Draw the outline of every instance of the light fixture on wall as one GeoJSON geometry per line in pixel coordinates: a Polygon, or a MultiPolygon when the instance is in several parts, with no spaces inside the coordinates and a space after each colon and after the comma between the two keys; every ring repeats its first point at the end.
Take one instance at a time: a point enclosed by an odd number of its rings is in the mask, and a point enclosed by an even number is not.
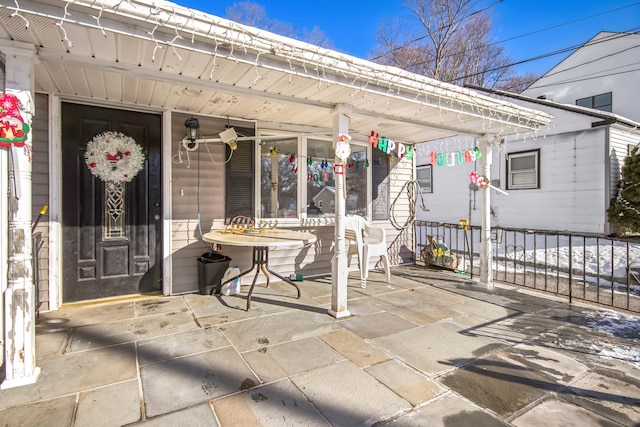
{"type": "Polygon", "coordinates": [[[186,145],[188,149],[195,149],[197,146],[196,140],[199,138],[199,128],[200,128],[198,119],[194,118],[190,118],[185,121],[185,126],[187,135],[185,139],[189,141],[186,145]]]}
{"type": "Polygon", "coordinates": [[[219,133],[219,138],[202,138],[199,131],[200,127],[198,119],[194,118],[190,118],[185,121],[186,135],[182,142],[185,148],[190,151],[197,150],[199,143],[206,143],[221,142],[228,145],[232,151],[237,149],[237,145],[238,135],[233,127],[229,127],[225,130],[219,133]]]}

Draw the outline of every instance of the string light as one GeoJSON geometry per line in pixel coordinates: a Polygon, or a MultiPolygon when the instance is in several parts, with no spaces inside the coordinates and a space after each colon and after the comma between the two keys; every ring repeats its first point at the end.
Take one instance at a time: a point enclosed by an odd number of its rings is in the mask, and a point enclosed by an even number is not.
{"type": "MultiPolygon", "coordinates": [[[[412,100],[416,105],[417,115],[427,106],[438,107],[441,123],[445,122],[445,113],[456,113],[460,122],[465,123],[465,113],[481,119],[485,132],[498,122],[503,123],[500,132],[504,133],[504,125],[512,129],[534,129],[542,123],[549,121],[549,117],[543,113],[523,111],[516,111],[517,125],[511,121],[514,106],[495,104],[471,90],[454,90],[451,85],[414,75],[406,71],[357,61],[352,58],[324,48],[303,44],[294,46],[283,42],[280,37],[226,20],[204,14],[202,18],[198,18],[191,9],[169,6],[154,3],[150,8],[146,20],[153,24],[153,29],[146,33],[154,45],[151,61],[155,62],[157,51],[165,45],[171,46],[179,60],[183,60],[177,49],[182,48],[205,52],[194,46],[196,34],[204,35],[198,28],[204,24],[209,24],[209,31],[204,36],[215,43],[213,58],[209,79],[212,79],[217,65],[218,48],[220,43],[228,44],[231,51],[221,56],[228,59],[253,65],[256,73],[255,85],[262,77],[260,69],[272,69],[284,71],[276,65],[259,62],[260,56],[265,53],[281,56],[288,64],[290,85],[294,76],[309,77],[312,73],[318,81],[318,86],[334,84],[355,88],[351,98],[354,105],[357,101],[356,96],[361,92],[363,100],[368,97],[373,104],[377,100],[370,95],[385,97],[388,109],[393,98],[407,100],[405,93],[418,93],[412,100]],[[160,26],[175,30],[175,37],[164,42],[156,31],[160,26]],[[246,56],[251,49],[257,57],[251,62],[236,56],[236,48],[240,48],[246,56]],[[326,68],[332,69],[333,75],[342,75],[345,80],[340,81],[326,75],[326,68]],[[191,46],[187,46],[182,33],[190,33],[191,46]],[[379,88],[383,84],[387,85],[386,93],[379,88]],[[167,14],[166,22],[162,22],[161,14],[167,14]],[[448,98],[448,102],[443,103],[443,98],[448,98]]],[[[68,47],[73,46],[64,27],[70,14],[67,9],[69,4],[75,4],[99,10],[97,15],[92,15],[103,36],[107,38],[107,28],[103,26],[102,18],[106,12],[117,12],[123,9],[132,9],[122,12],[135,16],[136,3],[131,0],[121,0],[111,7],[106,7],[102,1],[72,0],[65,5],[64,14],[57,24],[68,47]]],[[[23,15],[17,0],[11,16],[18,16],[29,26],[29,20],[23,15]]]]}

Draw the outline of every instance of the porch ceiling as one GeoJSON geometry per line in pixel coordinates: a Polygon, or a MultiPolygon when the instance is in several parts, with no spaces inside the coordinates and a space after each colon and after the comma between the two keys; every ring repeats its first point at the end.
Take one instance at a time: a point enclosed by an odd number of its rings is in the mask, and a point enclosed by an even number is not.
{"type": "Polygon", "coordinates": [[[325,130],[331,130],[331,113],[335,105],[344,104],[351,107],[350,133],[367,137],[372,130],[400,142],[416,143],[459,134],[481,135],[485,134],[502,135],[532,130],[549,122],[551,117],[543,113],[493,99],[469,90],[418,76],[393,67],[386,67],[340,53],[279,36],[169,3],[146,0],[77,0],[69,2],[58,0],[19,0],[15,5],[0,7],[0,40],[5,46],[16,42],[34,45],[39,59],[35,72],[35,90],[81,99],[104,101],[148,108],[175,110],[201,115],[243,118],[257,121],[262,125],[269,123],[308,126],[325,130]]]}

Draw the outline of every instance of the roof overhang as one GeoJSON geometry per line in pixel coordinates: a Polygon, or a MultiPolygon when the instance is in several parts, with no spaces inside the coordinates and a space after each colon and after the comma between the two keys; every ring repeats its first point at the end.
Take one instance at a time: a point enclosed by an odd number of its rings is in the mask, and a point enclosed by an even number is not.
{"type": "Polygon", "coordinates": [[[461,134],[499,136],[531,131],[550,123],[551,117],[545,113],[488,97],[477,92],[288,38],[170,3],[147,0],[74,0],[21,0],[14,5],[0,8],[0,42],[6,47],[13,43],[35,45],[39,61],[35,71],[35,90],[73,98],[205,115],[250,119],[264,125],[293,125],[324,129],[331,129],[331,114],[337,104],[350,107],[350,133],[366,138],[373,131],[403,143],[417,143],[461,134]]]}

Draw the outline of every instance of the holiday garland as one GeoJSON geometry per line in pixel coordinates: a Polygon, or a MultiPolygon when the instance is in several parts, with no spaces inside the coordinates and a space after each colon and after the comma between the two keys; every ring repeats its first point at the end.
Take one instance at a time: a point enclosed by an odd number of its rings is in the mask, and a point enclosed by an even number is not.
{"type": "Polygon", "coordinates": [[[87,145],[87,149],[85,155],[85,161],[92,174],[104,181],[115,182],[130,182],[143,168],[145,159],[142,148],[134,139],[119,132],[111,131],[107,131],[94,137],[87,145]]]}

